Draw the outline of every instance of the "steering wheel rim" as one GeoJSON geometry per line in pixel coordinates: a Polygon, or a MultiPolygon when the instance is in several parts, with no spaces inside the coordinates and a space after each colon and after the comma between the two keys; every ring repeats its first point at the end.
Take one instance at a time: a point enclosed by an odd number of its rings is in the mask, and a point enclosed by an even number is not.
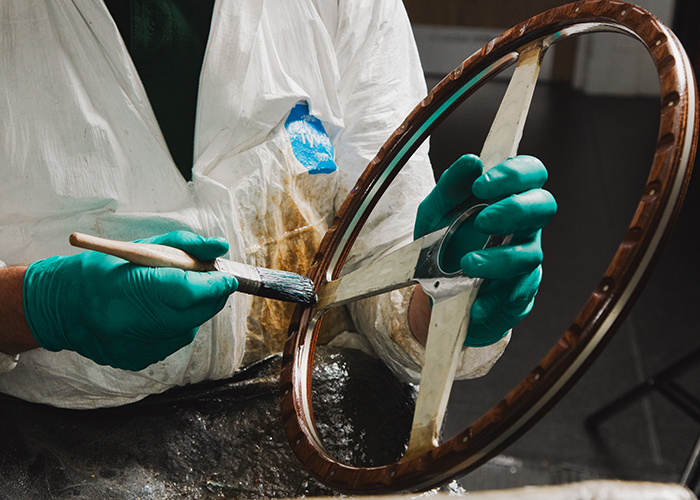
{"type": "Polygon", "coordinates": [[[281,371],[281,402],[283,423],[292,448],[310,473],[331,487],[344,492],[380,493],[431,488],[477,468],[512,443],[546,413],[565,394],[605,346],[630,309],[652,269],[676,219],[690,179],[698,132],[698,107],[697,90],[690,62],[675,34],[649,12],[631,4],[615,0],[584,0],[546,11],[505,32],[462,63],[430,92],[380,149],[342,205],[323,240],[309,274],[318,289],[338,276],[354,241],[375,204],[414,151],[447,116],[491,77],[513,63],[511,55],[519,48],[541,39],[550,44],[567,37],[598,31],[617,31],[634,37],[646,46],[658,70],[661,92],[661,117],[657,146],[648,180],[627,232],[605,274],[570,327],[537,366],[505,398],[463,432],[423,454],[385,466],[362,468],[339,463],[326,452],[315,428],[311,403],[311,369],[317,334],[317,319],[313,307],[297,306],[292,318],[281,371]]]}

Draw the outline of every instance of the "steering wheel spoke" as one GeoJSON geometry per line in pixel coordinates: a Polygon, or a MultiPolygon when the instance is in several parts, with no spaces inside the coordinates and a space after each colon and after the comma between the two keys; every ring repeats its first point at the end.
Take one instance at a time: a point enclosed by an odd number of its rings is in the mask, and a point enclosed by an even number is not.
{"type": "Polygon", "coordinates": [[[527,45],[520,50],[517,64],[495,118],[491,126],[480,156],[484,165],[484,171],[488,170],[508,158],[516,155],[540,71],[542,59],[548,46],[542,38],[527,45]]]}
{"type": "Polygon", "coordinates": [[[414,278],[415,272],[423,247],[423,239],[421,238],[375,260],[335,280],[325,283],[318,293],[317,311],[322,311],[331,307],[337,307],[345,304],[407,286],[415,282],[414,278]]]}
{"type": "Polygon", "coordinates": [[[425,353],[425,359],[421,374],[420,386],[417,398],[409,443],[402,460],[407,460],[413,457],[427,452],[439,445],[439,436],[460,355],[467,332],[471,308],[476,297],[478,289],[477,284],[479,280],[473,280],[473,285],[459,294],[434,303],[433,305],[425,353]]]}

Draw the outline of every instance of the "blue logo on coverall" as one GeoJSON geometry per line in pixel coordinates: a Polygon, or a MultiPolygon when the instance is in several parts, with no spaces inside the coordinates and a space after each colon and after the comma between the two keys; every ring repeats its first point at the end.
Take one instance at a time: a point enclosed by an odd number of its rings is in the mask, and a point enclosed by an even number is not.
{"type": "Polygon", "coordinates": [[[334,155],[333,146],[320,120],[310,115],[307,103],[299,103],[292,109],[288,118],[285,123],[285,127],[288,133],[294,154],[300,163],[312,174],[326,174],[336,171],[337,167],[333,159],[334,155]]]}

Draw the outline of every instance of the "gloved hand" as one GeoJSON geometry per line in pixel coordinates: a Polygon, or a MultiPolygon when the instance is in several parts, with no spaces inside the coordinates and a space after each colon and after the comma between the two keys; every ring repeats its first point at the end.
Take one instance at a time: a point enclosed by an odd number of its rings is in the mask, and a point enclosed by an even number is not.
{"type": "Polygon", "coordinates": [[[476,203],[480,200],[498,200],[473,217],[473,224],[465,224],[465,230],[456,233],[450,250],[444,253],[442,266],[446,270],[462,269],[467,276],[484,279],[471,311],[471,318],[465,345],[477,347],[489,345],[498,341],[530,312],[542,277],[541,230],[555,214],[557,206],[553,196],[542,188],[548,176],[546,169],[537,158],[525,156],[510,158],[482,175],[483,165],[480,159],[472,154],[462,157],[443,173],[434,189],[419,206],[413,236],[417,238],[450,224],[459,214],[449,213],[470,198],[476,203]],[[480,250],[489,235],[506,235],[513,234],[511,241],[506,245],[480,250]]]}
{"type": "MultiPolygon", "coordinates": [[[[51,351],[72,350],[100,364],[136,371],[163,359],[193,341],[199,326],[223,308],[229,295],[239,286],[234,277],[218,272],[201,273],[169,268],[151,268],[131,264],[121,259],[92,251],[86,251],[74,256],[49,258],[32,263],[26,271],[23,288],[25,315],[33,335],[41,347],[51,351]]],[[[182,249],[202,260],[210,260],[228,252],[228,244],[224,238],[204,238],[189,232],[179,231],[146,239],[141,242],[167,245],[182,249]]]]}

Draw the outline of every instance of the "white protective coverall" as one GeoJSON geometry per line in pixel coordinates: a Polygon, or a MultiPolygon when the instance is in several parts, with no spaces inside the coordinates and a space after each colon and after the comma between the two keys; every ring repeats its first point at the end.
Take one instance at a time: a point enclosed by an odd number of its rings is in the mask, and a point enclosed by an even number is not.
{"type": "MultiPolygon", "coordinates": [[[[400,0],[220,0],[216,3],[201,75],[196,126],[193,180],[187,183],[173,163],[141,83],[118,30],[103,3],[96,0],[3,0],[0,4],[0,113],[4,123],[0,142],[0,261],[8,266],[78,251],[67,244],[73,230],[120,240],[132,240],[183,228],[207,236],[224,236],[230,243],[230,258],[265,267],[305,272],[334,213],[380,146],[427,92],[408,18],[400,0]],[[284,123],[293,106],[305,101],[312,115],[321,120],[334,146],[337,171],[312,175],[294,156],[284,123]]],[[[0,377],[0,391],[25,399],[64,407],[83,408],[122,405],[179,385],[229,377],[244,364],[282,349],[289,306],[235,293],[221,313],[202,327],[192,344],[138,373],[101,366],[69,350],[55,353],[39,349],[23,353],[17,368],[0,377]]],[[[410,239],[417,206],[434,184],[425,146],[417,153],[380,204],[355,247],[357,255],[370,258],[410,239]]],[[[406,312],[410,289],[363,301],[351,310],[354,326],[338,328],[361,331],[384,360],[399,374],[415,381],[424,351],[408,330],[406,312]]],[[[459,372],[464,377],[483,375],[505,348],[507,338],[490,347],[465,349],[459,372]]]]}

